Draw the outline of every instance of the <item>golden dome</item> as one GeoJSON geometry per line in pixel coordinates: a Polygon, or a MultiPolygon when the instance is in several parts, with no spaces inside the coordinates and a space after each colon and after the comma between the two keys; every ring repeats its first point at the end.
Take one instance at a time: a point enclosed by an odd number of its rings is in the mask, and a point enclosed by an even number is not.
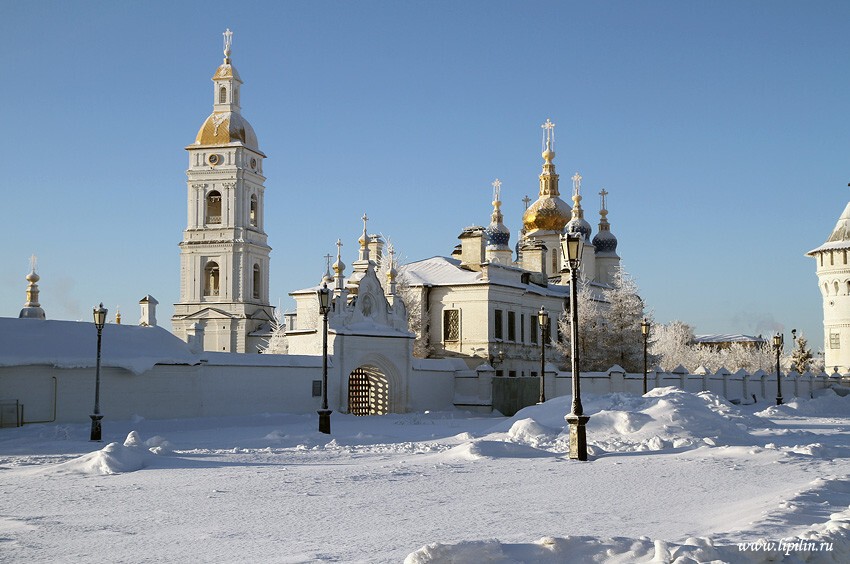
{"type": "Polygon", "coordinates": [[[252,149],[259,150],[256,134],[251,126],[238,112],[213,112],[206,120],[199,130],[194,145],[227,145],[232,143],[239,142],[252,149]]]}
{"type": "Polygon", "coordinates": [[[523,216],[523,222],[526,232],[534,230],[540,230],[559,231],[563,230],[568,221],[571,219],[572,211],[568,204],[556,196],[541,196],[538,200],[533,203],[525,212],[523,216]]]}

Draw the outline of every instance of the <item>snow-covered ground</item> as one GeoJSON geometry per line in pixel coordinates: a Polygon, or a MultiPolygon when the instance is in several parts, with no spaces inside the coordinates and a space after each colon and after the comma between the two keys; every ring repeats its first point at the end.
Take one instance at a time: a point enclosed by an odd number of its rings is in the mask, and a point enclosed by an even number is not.
{"type": "Polygon", "coordinates": [[[0,429],[0,562],[468,562],[839,562],[850,562],[850,399],[827,391],[813,400],[791,402],[784,407],[733,406],[711,393],[692,394],[665,387],[643,397],[621,394],[585,397],[592,460],[583,463],[567,459],[568,442],[563,425],[571,398],[559,398],[525,409],[512,418],[475,416],[459,412],[360,417],[332,414],[332,436],[316,433],[317,416],[279,414],[246,418],[154,421],[104,421],[104,443],[89,443],[87,425],[30,425],[17,429],[0,429]],[[740,548],[739,543],[775,543],[772,551],[755,544],[740,548]]]}

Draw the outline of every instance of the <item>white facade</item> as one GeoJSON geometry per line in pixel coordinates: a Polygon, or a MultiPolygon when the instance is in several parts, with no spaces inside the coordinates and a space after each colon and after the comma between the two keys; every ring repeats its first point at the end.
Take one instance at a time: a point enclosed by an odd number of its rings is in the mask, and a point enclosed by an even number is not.
{"type": "Polygon", "coordinates": [[[174,333],[186,341],[198,328],[204,332],[203,348],[210,351],[255,352],[268,330],[268,323],[273,317],[273,309],[269,303],[269,247],[264,229],[264,192],[263,159],[254,130],[240,114],[239,94],[242,81],[230,61],[230,41],[225,34],[225,58],[213,77],[213,112],[202,125],[193,144],[185,148],[189,153],[187,212],[187,226],[181,243],[180,300],[176,305],[172,323],[174,333]]]}
{"type": "Polygon", "coordinates": [[[819,287],[823,298],[825,369],[828,373],[833,370],[843,373],[850,371],[850,265],[848,265],[848,252],[850,252],[850,203],[848,203],[831,234],[824,244],[806,254],[817,261],[817,274],[819,287]]]}

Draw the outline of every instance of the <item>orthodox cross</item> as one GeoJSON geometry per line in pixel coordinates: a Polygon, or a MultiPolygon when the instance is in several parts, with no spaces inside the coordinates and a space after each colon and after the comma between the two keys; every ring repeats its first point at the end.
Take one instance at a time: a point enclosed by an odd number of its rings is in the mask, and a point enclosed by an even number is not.
{"type": "Polygon", "coordinates": [[[225,58],[229,58],[230,52],[231,52],[232,38],[233,33],[227,28],[223,34],[224,38],[224,54],[225,58]]]}
{"type": "Polygon", "coordinates": [[[343,244],[342,245],[341,239],[338,239],[336,243],[336,245],[338,249],[337,256],[337,260],[340,260],[341,256],[341,248],[343,244]]]}
{"type": "Polygon", "coordinates": [[[525,209],[527,210],[531,201],[531,198],[527,195],[521,200],[523,201],[525,205],[525,209]]]}
{"type": "Polygon", "coordinates": [[[541,127],[545,130],[544,135],[544,150],[554,150],[554,132],[555,124],[551,122],[551,121],[548,117],[546,121],[541,127]]]}
{"type": "Polygon", "coordinates": [[[369,218],[368,217],[364,211],[364,214],[361,219],[363,220],[364,226],[364,233],[366,232],[367,228],[367,222],[369,218]]]}
{"type": "Polygon", "coordinates": [[[580,192],[582,177],[577,171],[572,178],[573,182],[573,192],[575,196],[580,195],[580,192]]]}
{"type": "Polygon", "coordinates": [[[33,254],[30,259],[31,271],[34,272],[36,271],[37,263],[37,257],[33,254]]]}
{"type": "Polygon", "coordinates": [[[601,197],[601,209],[604,210],[606,209],[606,197],[608,193],[604,188],[598,193],[601,197]]]}
{"type": "Polygon", "coordinates": [[[494,190],[493,191],[493,200],[496,201],[500,201],[500,197],[501,193],[500,189],[502,182],[497,178],[492,184],[494,190]]]}
{"type": "Polygon", "coordinates": [[[326,276],[330,277],[330,267],[332,256],[331,254],[327,254],[323,257],[326,259],[326,276]]]}

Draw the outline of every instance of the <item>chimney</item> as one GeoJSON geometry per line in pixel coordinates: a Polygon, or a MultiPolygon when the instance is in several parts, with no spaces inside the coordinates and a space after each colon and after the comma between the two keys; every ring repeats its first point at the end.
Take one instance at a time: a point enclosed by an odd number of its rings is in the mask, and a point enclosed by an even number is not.
{"type": "Polygon", "coordinates": [[[472,226],[464,229],[458,238],[461,240],[461,266],[474,270],[480,270],[480,265],[485,261],[485,245],[484,228],[479,226],[472,226]]]}
{"type": "Polygon", "coordinates": [[[539,285],[544,286],[548,286],[548,278],[546,268],[546,263],[547,247],[541,240],[534,238],[525,238],[520,246],[520,252],[522,259],[521,267],[530,273],[530,281],[539,285]]]}

